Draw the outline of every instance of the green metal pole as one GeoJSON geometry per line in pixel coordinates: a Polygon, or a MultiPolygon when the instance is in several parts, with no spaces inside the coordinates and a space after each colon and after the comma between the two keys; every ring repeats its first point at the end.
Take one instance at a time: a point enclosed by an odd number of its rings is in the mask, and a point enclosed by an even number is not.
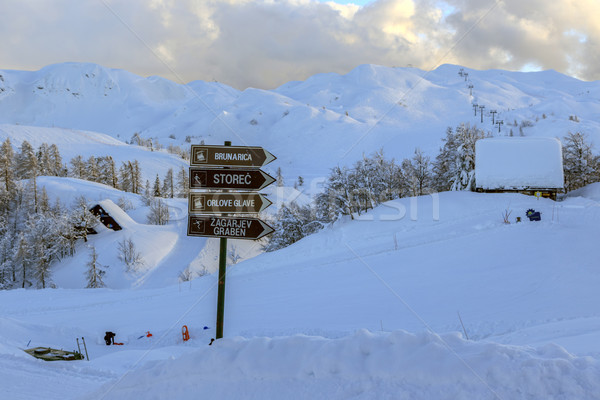
{"type": "MultiPolygon", "coordinates": [[[[220,238],[219,268],[218,277],[218,290],[217,309],[216,332],[216,339],[219,339],[223,337],[223,324],[224,318],[225,296],[226,269],[227,251],[227,238],[220,238]]],[[[224,146],[231,146],[231,141],[225,141],[224,146]]]]}
{"type": "Polygon", "coordinates": [[[216,339],[219,339],[223,337],[223,327],[224,313],[225,293],[226,271],[227,247],[227,238],[220,238],[220,245],[219,268],[218,293],[217,310],[216,333],[216,339]]]}

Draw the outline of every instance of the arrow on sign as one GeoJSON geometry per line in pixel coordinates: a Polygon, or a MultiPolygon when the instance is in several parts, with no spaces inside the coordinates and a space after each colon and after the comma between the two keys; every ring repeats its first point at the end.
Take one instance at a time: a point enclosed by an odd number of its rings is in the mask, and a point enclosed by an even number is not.
{"type": "Polygon", "coordinates": [[[220,166],[243,167],[261,167],[271,162],[277,158],[274,155],[260,147],[238,146],[221,146],[191,145],[191,155],[190,166],[220,166]]]}
{"type": "Polygon", "coordinates": [[[221,217],[202,215],[188,215],[188,227],[187,236],[193,236],[212,237],[253,240],[258,239],[273,232],[275,230],[261,220],[256,218],[236,217],[221,217]]]}
{"type": "Polygon", "coordinates": [[[189,213],[202,213],[206,214],[221,213],[230,213],[243,214],[258,213],[262,211],[272,204],[264,195],[257,193],[247,193],[233,192],[231,193],[190,193],[189,198],[189,213]]]}
{"type": "Polygon", "coordinates": [[[253,190],[260,190],[274,182],[275,179],[261,170],[253,169],[232,169],[198,168],[190,167],[189,184],[189,189],[203,189],[207,188],[214,189],[230,189],[253,190]]]}

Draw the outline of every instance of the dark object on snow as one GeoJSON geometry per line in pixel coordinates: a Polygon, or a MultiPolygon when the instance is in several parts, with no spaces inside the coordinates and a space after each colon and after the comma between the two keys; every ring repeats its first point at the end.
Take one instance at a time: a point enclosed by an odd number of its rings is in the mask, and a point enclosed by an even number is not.
{"type": "Polygon", "coordinates": [[[103,224],[108,228],[117,231],[122,229],[121,227],[113,217],[98,204],[90,209],[90,212],[99,218],[102,224],[103,224]]]}
{"type": "Polygon", "coordinates": [[[526,212],[526,216],[528,217],[530,221],[541,221],[541,212],[533,210],[534,209],[528,209],[526,212]]]}
{"type": "Polygon", "coordinates": [[[106,345],[109,345],[114,344],[114,338],[116,335],[115,333],[108,331],[105,336],[104,339],[106,343],[106,345]]]}
{"type": "Polygon", "coordinates": [[[82,360],[85,358],[81,353],[74,351],[73,352],[55,349],[47,347],[38,347],[30,349],[25,349],[24,351],[29,354],[39,359],[46,361],[65,361],[82,360]]]}
{"type": "Polygon", "coordinates": [[[215,340],[214,338],[211,338],[211,340],[209,344],[209,346],[211,346],[215,340]]]}

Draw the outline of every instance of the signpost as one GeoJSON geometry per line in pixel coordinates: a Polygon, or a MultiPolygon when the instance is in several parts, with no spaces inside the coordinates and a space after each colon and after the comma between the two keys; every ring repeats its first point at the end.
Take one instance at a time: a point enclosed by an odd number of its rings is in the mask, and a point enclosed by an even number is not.
{"type": "Polygon", "coordinates": [[[189,184],[190,189],[229,189],[252,190],[260,190],[276,181],[273,177],[258,169],[229,169],[207,168],[202,168],[190,167],[189,184]]]}
{"type": "Polygon", "coordinates": [[[198,215],[191,215],[188,226],[188,236],[195,236],[214,237],[238,239],[248,239],[255,240],[273,232],[275,230],[260,219],[245,217],[225,217],[198,215]]]}
{"type": "Polygon", "coordinates": [[[235,192],[231,193],[190,193],[189,200],[189,214],[200,213],[206,214],[221,213],[249,214],[258,213],[262,211],[272,204],[263,194],[257,193],[248,193],[235,192]]]}
{"type": "Polygon", "coordinates": [[[218,166],[223,167],[227,166],[244,167],[260,167],[265,165],[276,159],[271,153],[260,147],[236,146],[220,146],[192,145],[191,150],[191,155],[190,166],[218,166]]]}
{"type": "Polygon", "coordinates": [[[231,146],[231,142],[225,142],[224,146],[191,145],[191,151],[189,182],[190,190],[204,189],[221,190],[223,192],[193,192],[189,194],[188,236],[194,236],[220,238],[216,339],[223,338],[223,328],[227,249],[227,238],[257,240],[275,231],[260,219],[244,216],[230,216],[226,214],[252,214],[260,212],[272,204],[264,195],[247,191],[260,190],[275,182],[274,178],[259,169],[277,158],[261,147],[243,146],[231,146]],[[229,190],[243,190],[247,192],[229,192],[229,190]]]}

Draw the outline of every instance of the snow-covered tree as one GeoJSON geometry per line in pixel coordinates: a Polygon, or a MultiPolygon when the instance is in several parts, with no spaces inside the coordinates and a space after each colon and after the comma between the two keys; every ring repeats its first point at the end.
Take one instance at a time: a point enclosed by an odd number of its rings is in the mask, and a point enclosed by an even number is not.
{"type": "Polygon", "coordinates": [[[320,214],[324,216],[329,215],[332,219],[336,219],[340,215],[352,215],[354,208],[352,193],[353,187],[350,178],[350,172],[348,168],[336,166],[332,169],[325,186],[324,195],[319,197],[318,205],[320,214]]]}
{"type": "Polygon", "coordinates": [[[569,132],[563,140],[563,165],[565,181],[565,190],[571,191],[600,180],[600,159],[592,154],[593,145],[587,141],[586,135],[579,132],[573,133],[569,132]]]}
{"type": "Polygon", "coordinates": [[[177,197],[183,198],[187,198],[190,192],[189,187],[189,180],[188,171],[185,167],[181,167],[177,173],[177,197]]]}
{"type": "Polygon", "coordinates": [[[32,278],[31,261],[31,249],[23,231],[16,238],[16,243],[13,249],[12,263],[13,261],[17,273],[21,278],[21,287],[23,288],[30,287],[32,278]]]}
{"type": "Polygon", "coordinates": [[[300,206],[292,201],[289,205],[283,204],[278,211],[275,224],[275,231],[271,236],[265,247],[265,251],[273,251],[287,246],[317,231],[322,228],[322,224],[315,220],[314,210],[309,206],[300,206]]]}
{"type": "Polygon", "coordinates": [[[97,160],[94,156],[90,156],[87,161],[86,164],[86,171],[87,169],[86,179],[93,182],[99,182],[101,181],[100,176],[100,172],[97,160]]]}
{"type": "Polygon", "coordinates": [[[120,182],[121,190],[130,192],[140,194],[144,187],[142,181],[141,171],[139,166],[139,162],[136,160],[132,162],[131,161],[123,162],[119,170],[120,178],[120,182]]]}
{"type": "Polygon", "coordinates": [[[486,136],[485,132],[475,127],[471,127],[470,124],[460,124],[453,133],[451,128],[447,129],[444,144],[433,164],[433,186],[437,191],[456,190],[475,190],[475,145],[476,141],[486,136]]]}
{"type": "Polygon", "coordinates": [[[14,174],[15,170],[15,157],[11,142],[8,137],[2,144],[0,151],[0,174],[2,181],[2,185],[6,192],[10,192],[14,190],[15,186],[15,178],[14,174]]]}
{"type": "Polygon", "coordinates": [[[24,140],[21,145],[20,151],[16,156],[16,176],[20,179],[30,179],[38,176],[38,162],[37,157],[33,148],[28,141],[24,140]]]}
{"type": "Polygon", "coordinates": [[[446,136],[443,140],[444,144],[432,165],[432,170],[433,174],[432,179],[432,184],[435,190],[439,192],[444,191],[450,191],[452,184],[451,178],[455,175],[455,162],[458,145],[451,127],[448,127],[446,131],[446,136]]]}
{"type": "Polygon", "coordinates": [[[84,242],[87,242],[88,231],[94,228],[99,222],[98,218],[89,211],[89,205],[85,196],[80,196],[76,198],[69,219],[75,232],[75,237],[84,239],[84,242]]]}
{"type": "Polygon", "coordinates": [[[99,175],[99,182],[117,189],[118,178],[116,168],[114,159],[110,156],[97,157],[97,163],[99,175]]]}
{"type": "Polygon", "coordinates": [[[282,173],[281,167],[278,167],[276,173],[276,186],[281,187],[285,186],[284,185],[284,179],[282,173]]]}
{"type": "Polygon", "coordinates": [[[174,198],[175,194],[175,188],[173,170],[171,167],[167,172],[163,181],[162,189],[161,190],[163,197],[170,198],[174,198]]]}
{"type": "Polygon", "coordinates": [[[70,161],[71,168],[70,171],[69,176],[80,179],[87,179],[86,164],[81,155],[77,155],[79,156],[73,157],[70,161]]]}
{"type": "Polygon", "coordinates": [[[160,179],[158,174],[156,174],[156,176],[154,184],[152,189],[152,193],[153,197],[162,197],[161,186],[161,184],[160,179]]]}
{"type": "Polygon", "coordinates": [[[61,156],[58,148],[55,144],[51,144],[48,149],[48,156],[50,165],[49,170],[49,175],[63,177],[67,175],[66,171],[66,167],[63,165],[61,156]]]}
{"type": "Polygon", "coordinates": [[[417,148],[414,153],[414,156],[410,159],[405,159],[402,164],[402,170],[408,186],[410,196],[420,196],[431,192],[432,180],[432,176],[430,166],[430,161],[429,157],[423,154],[421,150],[417,148]]]}
{"type": "Polygon", "coordinates": [[[87,285],[86,288],[100,288],[105,286],[103,281],[103,277],[106,273],[105,266],[98,262],[98,255],[95,246],[90,246],[90,258],[86,266],[87,267],[86,274],[87,285]]]}

